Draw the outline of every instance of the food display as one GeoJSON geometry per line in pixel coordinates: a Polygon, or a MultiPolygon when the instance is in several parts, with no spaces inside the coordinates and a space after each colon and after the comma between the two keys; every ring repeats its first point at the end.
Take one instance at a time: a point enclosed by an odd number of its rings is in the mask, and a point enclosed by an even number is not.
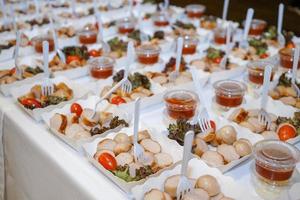
{"type": "MultiPolygon", "coordinates": [[[[149,97],[153,95],[153,93],[151,90],[151,83],[149,79],[144,75],[137,72],[133,73],[135,74],[129,74],[128,79],[132,85],[132,90],[130,93],[126,93],[121,89],[123,88],[119,88],[114,92],[110,95],[109,99],[108,99],[111,104],[120,105],[118,104],[128,103],[134,101],[136,98],[141,97],[139,98],[149,97]]],[[[105,86],[102,90],[100,94],[100,96],[102,96],[113,87],[113,86],[124,78],[124,70],[121,70],[115,74],[112,79],[113,79],[113,84],[110,86],[105,86]]]]}
{"type": "Polygon", "coordinates": [[[33,77],[38,74],[43,73],[43,70],[39,67],[32,67],[25,65],[23,65],[18,67],[22,69],[22,75],[21,79],[16,74],[16,68],[8,69],[4,70],[0,70],[0,85],[5,84],[9,84],[13,83],[17,81],[33,77]]]}
{"type": "Polygon", "coordinates": [[[113,130],[119,127],[127,127],[129,126],[128,122],[121,118],[108,111],[98,111],[94,114],[93,110],[89,108],[83,108],[79,103],[73,103],[70,107],[69,113],[67,114],[55,113],[50,119],[50,128],[56,131],[60,134],[62,134],[66,137],[73,140],[81,140],[90,138],[95,135],[100,135],[110,130],[113,130]]]}
{"type": "Polygon", "coordinates": [[[224,70],[229,70],[238,67],[238,65],[234,63],[230,62],[230,59],[228,59],[225,65],[225,69],[222,69],[220,66],[221,61],[225,54],[225,52],[219,49],[218,49],[211,47],[206,50],[206,56],[200,59],[198,59],[192,60],[190,64],[193,66],[206,72],[214,72],[224,70]]]}
{"type": "Polygon", "coordinates": [[[82,67],[86,65],[89,58],[89,54],[88,50],[86,46],[70,46],[62,48],[62,51],[64,54],[66,58],[66,63],[63,63],[58,54],[57,53],[49,63],[49,67],[53,72],[57,71],[61,71],[79,67],[82,67]]]}
{"type": "MultiPolygon", "coordinates": [[[[290,77],[287,77],[287,73],[283,73],[279,78],[278,83],[275,88],[272,89],[269,93],[269,94],[274,100],[278,100],[287,105],[289,105],[295,107],[299,109],[300,107],[300,98],[298,97],[296,92],[292,86],[290,77]]],[[[296,83],[299,88],[300,84],[300,83],[296,82],[298,83],[296,83]]]]}
{"type": "Polygon", "coordinates": [[[35,110],[33,109],[43,108],[47,107],[47,106],[60,104],[62,102],[71,100],[73,97],[73,91],[64,83],[62,82],[60,83],[52,85],[54,86],[54,90],[52,94],[47,96],[43,95],[42,90],[42,85],[36,85],[31,88],[30,92],[18,98],[18,100],[22,106],[23,105],[26,109],[35,110]]]}
{"type": "MultiPolygon", "coordinates": [[[[282,24],[277,9],[266,18],[262,18],[261,10],[255,8],[255,16],[261,19],[252,19],[248,36],[243,34],[243,22],[234,19],[229,1],[219,2],[216,7],[224,6],[222,15],[211,15],[212,8],[205,5],[183,3],[185,7],[170,5],[170,1],[136,0],[95,1],[91,0],[55,1],[48,2],[35,2],[3,1],[4,5],[11,10],[5,14],[0,8],[0,88],[2,95],[0,100],[4,118],[4,135],[11,128],[6,125],[21,127],[15,134],[26,133],[26,146],[38,145],[46,160],[55,161],[60,170],[64,170],[73,175],[79,166],[81,175],[65,182],[75,181],[79,197],[96,197],[106,199],[132,198],[138,200],[229,200],[234,199],[269,200],[289,198],[299,199],[294,189],[300,181],[299,172],[300,112],[300,99],[296,87],[300,88],[300,61],[296,70],[292,70],[293,58],[300,41],[297,29],[294,33],[286,23],[291,17],[283,16],[282,24]],[[190,153],[185,175],[191,184],[191,190],[178,197],[177,190],[181,179],[180,170],[187,157],[183,152],[190,153]],[[268,91],[263,88],[265,68],[272,65],[272,70],[268,91]],[[133,42],[134,50],[133,57],[129,63],[126,55],[129,42],[133,42]],[[191,148],[188,152],[183,139],[194,131],[191,148]],[[182,55],[176,55],[176,41],[179,37],[183,39],[182,55]],[[261,106],[270,120],[268,126],[260,120],[261,106]],[[43,55],[43,41],[49,41],[49,55],[43,55]],[[94,186],[83,195],[80,189],[83,183],[94,186]],[[226,45],[228,28],[230,27],[230,43],[226,45]],[[182,59],[177,70],[175,56],[182,59]],[[65,147],[73,150],[66,157],[65,147]],[[266,94],[267,102],[262,102],[262,94],[266,94]],[[16,29],[20,34],[21,41],[17,41],[16,29]],[[278,19],[278,25],[270,24],[278,19]],[[17,116],[25,113],[30,116],[17,116]]],[[[15,157],[8,158],[4,158],[20,164],[15,157]]],[[[13,150],[15,144],[7,145],[13,150]]],[[[24,157],[24,152],[18,151],[24,157]]],[[[283,15],[289,14],[284,10],[283,15]]]]}
{"type": "Polygon", "coordinates": [[[113,175],[126,182],[130,182],[137,181],[147,178],[147,177],[156,173],[161,170],[170,166],[173,164],[173,160],[172,156],[167,153],[163,152],[161,146],[158,141],[153,140],[148,130],[143,130],[138,133],[138,143],[140,144],[144,151],[143,159],[139,162],[135,160],[133,152],[134,145],[132,136],[129,136],[125,133],[120,132],[112,139],[107,138],[100,141],[97,146],[97,151],[94,155],[94,159],[107,170],[111,172],[113,175]]]}

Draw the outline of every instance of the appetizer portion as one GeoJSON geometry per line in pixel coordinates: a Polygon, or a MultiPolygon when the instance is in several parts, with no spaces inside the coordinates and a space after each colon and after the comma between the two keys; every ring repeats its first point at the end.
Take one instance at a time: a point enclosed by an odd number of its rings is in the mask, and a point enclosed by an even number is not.
{"type": "MultiPolygon", "coordinates": [[[[233,198],[225,197],[221,190],[221,186],[218,181],[214,176],[210,175],[203,175],[201,176],[195,180],[196,179],[190,179],[189,181],[193,183],[193,190],[190,191],[183,195],[182,200],[207,200],[211,199],[230,200],[233,198]]],[[[180,175],[174,175],[167,178],[164,183],[164,191],[161,191],[157,189],[152,189],[146,193],[145,192],[144,199],[145,200],[157,200],[159,199],[170,200],[178,198],[176,193],[180,178],[180,175]]]]}
{"type": "Polygon", "coordinates": [[[89,138],[95,135],[99,135],[116,128],[127,127],[130,125],[123,119],[119,119],[121,118],[108,111],[97,111],[95,114],[92,109],[86,108],[82,108],[80,104],[74,102],[70,107],[70,112],[67,114],[63,114],[57,113],[51,117],[50,122],[50,128],[51,128],[71,139],[76,140],[84,139],[89,138]]]}
{"type": "Polygon", "coordinates": [[[42,93],[42,86],[40,85],[36,85],[31,88],[30,92],[18,98],[18,101],[27,109],[33,110],[39,108],[44,108],[51,105],[56,105],[62,102],[71,100],[73,97],[73,93],[72,89],[68,87],[65,83],[61,82],[57,84],[53,84],[54,86],[54,90],[52,94],[48,96],[44,96],[42,93]]]}
{"type": "MultiPolygon", "coordinates": [[[[267,30],[262,34],[262,38],[264,42],[265,42],[269,45],[279,48],[279,44],[277,40],[277,27],[275,26],[269,26],[267,30]]],[[[291,31],[289,31],[283,30],[282,33],[285,39],[286,45],[286,47],[290,47],[294,48],[294,43],[293,45],[292,39],[295,35],[296,34],[291,31]]]]}
{"type": "Polygon", "coordinates": [[[178,36],[179,35],[196,35],[196,27],[191,23],[185,23],[181,21],[177,20],[172,26],[174,34],[178,36]]]}
{"type": "Polygon", "coordinates": [[[86,65],[89,58],[90,57],[89,54],[88,50],[86,46],[70,46],[68,47],[64,47],[62,50],[66,58],[66,64],[62,62],[58,55],[58,54],[54,56],[52,60],[49,63],[49,67],[53,72],[57,71],[61,71],[79,67],[82,67],[86,65]]]}
{"type": "Polygon", "coordinates": [[[172,156],[167,153],[162,152],[162,149],[160,144],[152,139],[150,134],[147,130],[143,130],[138,133],[138,142],[144,150],[144,158],[138,162],[135,160],[133,150],[133,136],[129,136],[125,133],[119,133],[112,139],[105,139],[99,142],[97,146],[97,151],[94,155],[94,159],[98,161],[105,169],[110,171],[113,175],[127,182],[138,181],[144,179],[153,174],[173,164],[173,160],[172,156]]]}
{"type": "Polygon", "coordinates": [[[192,76],[188,69],[187,65],[183,58],[181,60],[179,71],[180,72],[178,76],[174,78],[175,77],[170,77],[170,75],[174,70],[175,72],[176,59],[173,57],[171,57],[169,61],[166,63],[165,67],[162,72],[152,72],[150,71],[145,73],[146,76],[154,82],[159,84],[164,87],[170,88],[174,86],[181,85],[192,81],[192,76]]]}
{"type": "Polygon", "coordinates": [[[211,16],[203,16],[200,20],[200,24],[201,28],[209,30],[212,30],[216,28],[217,26],[217,17],[213,16],[209,15],[211,16]]]}
{"type": "Polygon", "coordinates": [[[212,73],[213,72],[225,70],[229,70],[238,67],[238,65],[230,62],[230,59],[227,59],[227,63],[225,65],[225,69],[222,69],[220,65],[221,62],[223,57],[225,56],[225,52],[219,49],[216,49],[212,47],[211,47],[206,50],[206,56],[200,59],[198,59],[191,61],[190,65],[194,66],[199,69],[203,70],[203,71],[212,73]]]}
{"type": "MultiPolygon", "coordinates": [[[[291,81],[291,78],[287,77],[287,73],[283,73],[280,77],[277,85],[274,89],[269,92],[269,94],[274,100],[278,100],[287,105],[289,105],[297,108],[300,109],[300,98],[297,97],[297,94],[295,90],[293,89],[291,81]]],[[[300,89],[300,83],[297,82],[296,84],[300,89]]]]}
{"type": "Polygon", "coordinates": [[[39,67],[35,67],[35,68],[25,65],[20,66],[20,67],[22,70],[22,78],[20,79],[16,74],[16,68],[9,69],[5,70],[0,70],[0,85],[5,84],[10,84],[20,80],[33,77],[38,74],[43,73],[43,70],[39,67]]]}
{"type": "Polygon", "coordinates": [[[184,142],[184,137],[187,132],[191,130],[195,132],[195,137],[193,143],[192,152],[203,160],[211,166],[215,167],[219,167],[227,164],[231,162],[239,159],[252,153],[252,145],[250,141],[246,139],[242,138],[237,139],[238,134],[234,127],[230,125],[224,126],[216,131],[216,124],[212,121],[210,122],[212,128],[206,132],[202,132],[200,127],[198,123],[193,125],[186,120],[177,120],[176,124],[170,124],[168,128],[168,136],[169,138],[177,141],[182,146],[184,142]]]}
{"type": "Polygon", "coordinates": [[[127,49],[127,44],[129,43],[122,40],[117,37],[114,38],[108,41],[107,42],[110,47],[111,52],[110,53],[109,55],[114,58],[116,58],[114,59],[120,58],[126,55],[127,49]]]}
{"type": "Polygon", "coordinates": [[[249,42],[249,48],[246,50],[238,47],[234,47],[231,53],[232,56],[239,58],[242,60],[256,60],[268,58],[270,56],[268,52],[268,45],[261,39],[250,38],[248,42],[249,42]]]}
{"type": "MultiPolygon", "coordinates": [[[[149,97],[153,95],[153,93],[151,90],[151,83],[149,79],[144,75],[137,72],[128,76],[128,80],[131,82],[132,86],[132,92],[128,93],[123,92],[121,88],[119,88],[114,92],[112,93],[108,99],[108,101],[112,104],[118,105],[124,103],[132,102],[133,101],[137,98],[139,97],[143,98],[144,97],[149,97]]],[[[116,73],[113,77],[113,82],[112,86],[105,86],[102,90],[100,96],[101,96],[105,95],[107,91],[108,91],[116,84],[124,78],[124,70],[120,70],[120,71],[116,73]]]]}

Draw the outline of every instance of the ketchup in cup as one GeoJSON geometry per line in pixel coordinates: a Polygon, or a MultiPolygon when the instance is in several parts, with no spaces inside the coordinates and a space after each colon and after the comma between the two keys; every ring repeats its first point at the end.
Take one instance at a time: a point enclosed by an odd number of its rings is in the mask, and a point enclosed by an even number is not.
{"type": "Polygon", "coordinates": [[[117,25],[119,33],[122,34],[128,34],[134,31],[135,25],[135,23],[133,19],[131,18],[125,17],[127,18],[124,18],[118,21],[117,25]]]}
{"type": "MultiPolygon", "coordinates": [[[[267,22],[263,20],[257,19],[253,19],[251,22],[251,23],[249,31],[249,35],[256,36],[260,36],[264,31],[267,26],[267,22]]],[[[245,21],[242,23],[245,24],[245,21]]]]}
{"type": "Polygon", "coordinates": [[[198,41],[198,39],[194,37],[190,36],[184,36],[184,40],[182,52],[183,55],[188,55],[195,54],[196,52],[198,41]]]}
{"type": "MultiPolygon", "coordinates": [[[[284,48],[279,51],[280,59],[280,64],[283,68],[292,69],[293,65],[294,55],[295,48],[291,49],[292,48],[284,48]]],[[[300,60],[299,58],[298,65],[298,70],[300,67],[300,60]]]]}
{"type": "MultiPolygon", "coordinates": [[[[253,84],[258,86],[263,85],[264,77],[264,71],[266,66],[271,64],[271,63],[264,61],[251,61],[253,62],[249,62],[247,66],[248,66],[248,78],[249,82],[253,84]]],[[[270,81],[272,81],[274,76],[274,67],[271,74],[271,78],[270,81]]]]}
{"type": "MultiPolygon", "coordinates": [[[[219,45],[227,44],[226,43],[226,38],[227,30],[224,28],[218,28],[214,30],[214,42],[219,45]]],[[[232,41],[232,37],[231,36],[230,41],[232,41]]]]}
{"type": "Polygon", "coordinates": [[[93,78],[98,79],[104,79],[110,77],[113,73],[114,64],[115,62],[113,58],[105,56],[100,57],[94,58],[89,61],[90,74],[93,78]]]}
{"type": "Polygon", "coordinates": [[[88,30],[84,30],[82,31],[81,31],[77,33],[79,41],[82,44],[93,44],[97,42],[97,35],[98,35],[96,31],[88,30]]]}
{"type": "Polygon", "coordinates": [[[48,41],[49,47],[49,52],[53,51],[54,49],[54,40],[51,36],[45,35],[41,36],[37,36],[33,38],[31,39],[33,40],[31,40],[36,52],[39,53],[43,53],[43,41],[48,41]]]}
{"type": "Polygon", "coordinates": [[[255,160],[255,167],[254,173],[260,180],[269,184],[273,186],[279,185],[279,186],[288,184],[288,183],[292,176],[296,165],[299,160],[299,150],[291,144],[277,140],[264,140],[257,143],[254,147],[254,152],[253,152],[255,160]]]}
{"type": "Polygon", "coordinates": [[[168,113],[169,117],[176,120],[181,119],[185,119],[187,120],[193,118],[195,114],[198,102],[199,101],[197,96],[194,92],[186,90],[173,90],[168,92],[164,95],[164,99],[166,107],[167,115],[168,113]]]}
{"type": "Polygon", "coordinates": [[[156,63],[158,63],[159,59],[159,55],[161,50],[159,46],[148,44],[147,44],[139,46],[136,50],[136,52],[138,59],[138,61],[142,64],[148,65],[152,65],[156,63]]]}
{"type": "Polygon", "coordinates": [[[159,13],[154,14],[154,16],[152,17],[154,25],[158,27],[164,27],[169,25],[169,22],[166,15],[164,14],[166,13],[161,12],[157,12],[159,13]]]}
{"type": "Polygon", "coordinates": [[[191,18],[200,18],[204,13],[206,9],[207,8],[203,5],[199,4],[189,4],[191,5],[187,5],[186,8],[186,12],[188,17],[191,18]]]}
{"type": "Polygon", "coordinates": [[[231,80],[222,80],[215,82],[213,86],[215,90],[215,99],[217,104],[222,108],[227,109],[240,106],[242,104],[246,88],[245,84],[239,81],[231,80]]]}

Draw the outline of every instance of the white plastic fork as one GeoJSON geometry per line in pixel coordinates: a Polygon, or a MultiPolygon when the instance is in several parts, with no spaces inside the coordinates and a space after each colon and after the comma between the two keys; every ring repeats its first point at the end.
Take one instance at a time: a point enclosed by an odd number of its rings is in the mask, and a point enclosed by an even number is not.
{"type": "Polygon", "coordinates": [[[147,34],[144,33],[142,27],[142,18],[141,9],[141,5],[142,4],[138,3],[137,8],[137,20],[138,18],[137,22],[139,27],[140,33],[140,40],[142,44],[148,41],[149,39],[147,35],[147,34]]]}
{"type": "Polygon", "coordinates": [[[297,71],[298,67],[299,59],[300,54],[299,53],[300,49],[298,45],[297,45],[294,51],[293,62],[292,74],[292,78],[291,81],[292,87],[296,92],[298,98],[300,98],[300,89],[297,85],[296,83],[297,71]]]}
{"type": "Polygon", "coordinates": [[[96,14],[96,19],[98,26],[98,36],[101,42],[103,51],[105,54],[109,53],[111,51],[110,47],[108,43],[104,41],[103,26],[101,15],[101,14],[97,9],[96,14]]]}
{"type": "Polygon", "coordinates": [[[243,33],[243,37],[239,43],[239,47],[244,49],[248,49],[249,45],[248,40],[248,35],[250,28],[251,22],[253,17],[254,11],[252,8],[249,8],[247,12],[246,21],[245,20],[245,25],[243,33]]]}
{"type": "Polygon", "coordinates": [[[267,130],[269,130],[271,125],[271,119],[269,115],[266,111],[266,107],[268,99],[268,93],[269,89],[270,81],[272,71],[272,67],[273,66],[269,65],[265,67],[264,74],[264,78],[262,91],[261,102],[261,107],[258,115],[258,119],[260,123],[266,126],[267,130]]]}
{"type": "Polygon", "coordinates": [[[121,88],[124,93],[131,93],[132,89],[132,84],[128,78],[130,69],[130,65],[133,63],[134,59],[134,48],[133,43],[131,40],[128,44],[127,49],[127,65],[126,63],[124,74],[124,78],[127,80],[122,84],[121,88]]]}
{"type": "Polygon", "coordinates": [[[283,16],[284,14],[284,4],[280,3],[279,5],[278,12],[278,17],[277,32],[277,40],[281,48],[282,46],[282,49],[285,45],[285,38],[282,33],[283,16]]]}
{"type": "Polygon", "coordinates": [[[224,20],[224,22],[227,18],[228,8],[229,4],[229,0],[224,0],[223,11],[222,16],[222,20],[224,20]]]}
{"type": "Polygon", "coordinates": [[[226,69],[226,65],[229,53],[231,49],[230,50],[231,42],[230,44],[231,32],[231,23],[229,22],[226,32],[226,45],[225,54],[220,63],[220,68],[224,70],[226,69]]]}
{"type": "Polygon", "coordinates": [[[21,35],[19,31],[17,31],[16,34],[16,43],[13,55],[15,66],[16,71],[16,75],[18,79],[22,79],[22,77],[23,71],[21,67],[19,67],[18,62],[19,53],[20,41],[21,43],[20,39],[21,41],[20,35],[21,35]]]}
{"type": "Polygon", "coordinates": [[[94,117],[96,113],[97,106],[105,99],[109,97],[112,93],[122,85],[124,81],[127,81],[124,78],[120,81],[106,93],[95,103],[93,111],[94,111],[89,118],[94,118],[94,117]]]}
{"type": "Polygon", "coordinates": [[[194,124],[196,124],[198,122],[202,132],[204,133],[211,129],[210,118],[207,110],[206,107],[204,98],[201,92],[201,88],[199,82],[199,77],[196,69],[192,67],[193,68],[190,68],[194,84],[195,88],[196,88],[196,92],[200,100],[202,107],[201,112],[199,108],[198,111],[199,111],[197,114],[194,118],[192,122],[194,124]]]}
{"type": "Polygon", "coordinates": [[[187,171],[188,163],[191,157],[192,142],[193,142],[194,137],[194,133],[193,131],[189,131],[185,134],[184,141],[183,158],[181,168],[181,174],[177,188],[176,192],[177,200],[179,200],[183,199],[184,195],[189,192],[193,189],[193,186],[189,179],[187,177],[187,171]]]}
{"type": "Polygon", "coordinates": [[[179,76],[181,61],[183,45],[183,39],[184,38],[180,37],[177,39],[177,43],[176,58],[175,71],[172,71],[169,75],[170,80],[173,81],[179,76]]]}
{"type": "Polygon", "coordinates": [[[135,160],[136,162],[141,161],[143,160],[144,156],[144,150],[142,146],[138,143],[138,135],[139,125],[140,107],[140,98],[137,98],[135,101],[134,114],[134,118],[133,135],[134,136],[133,139],[134,139],[133,144],[134,145],[133,147],[135,160]]]}
{"type": "Polygon", "coordinates": [[[57,53],[61,61],[62,61],[65,65],[66,61],[65,55],[59,47],[58,39],[56,33],[53,22],[52,13],[52,11],[49,15],[50,27],[52,34],[52,38],[53,36],[55,50],[57,53]]]}
{"type": "Polygon", "coordinates": [[[44,70],[45,80],[42,82],[41,87],[41,91],[43,96],[48,96],[54,93],[54,86],[50,79],[50,73],[48,60],[49,58],[49,45],[48,41],[43,41],[43,62],[44,70]]]}

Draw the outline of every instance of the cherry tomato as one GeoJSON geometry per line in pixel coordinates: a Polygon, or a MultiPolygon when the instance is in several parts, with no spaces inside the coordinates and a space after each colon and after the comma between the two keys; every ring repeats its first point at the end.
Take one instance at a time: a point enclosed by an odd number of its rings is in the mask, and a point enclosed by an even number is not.
{"type": "Polygon", "coordinates": [[[100,51],[95,50],[91,50],[90,52],[89,50],[89,56],[93,57],[97,57],[101,56],[101,51],[99,50],[100,51]]]}
{"type": "Polygon", "coordinates": [[[295,44],[293,42],[289,42],[286,46],[286,47],[291,49],[295,48],[295,44]]]}
{"type": "Polygon", "coordinates": [[[212,128],[212,130],[213,128],[215,132],[216,128],[216,125],[214,121],[210,120],[210,124],[212,128]]]}
{"type": "Polygon", "coordinates": [[[292,138],[296,137],[296,130],[294,126],[288,123],[285,123],[281,124],[278,128],[277,133],[281,141],[285,141],[292,138]]]}
{"type": "Polygon", "coordinates": [[[266,53],[264,53],[260,55],[260,58],[263,59],[268,57],[270,56],[266,53]]]}
{"type": "Polygon", "coordinates": [[[73,56],[69,55],[71,56],[67,56],[66,62],[68,63],[66,64],[69,64],[73,61],[80,61],[80,57],[78,56],[73,56]]]}
{"type": "Polygon", "coordinates": [[[116,159],[110,154],[108,153],[102,153],[98,158],[98,162],[106,169],[112,171],[116,169],[117,165],[116,159]]]}
{"type": "Polygon", "coordinates": [[[70,108],[72,114],[73,113],[75,113],[79,118],[81,115],[83,110],[80,104],[76,103],[73,103],[70,108]]]}
{"type": "Polygon", "coordinates": [[[222,59],[223,58],[220,57],[213,59],[214,64],[215,63],[220,64],[220,63],[222,59]]]}
{"type": "Polygon", "coordinates": [[[123,98],[119,96],[116,96],[111,99],[111,103],[114,104],[118,105],[123,103],[127,103],[126,102],[123,98]]]}
{"type": "Polygon", "coordinates": [[[21,99],[21,103],[24,107],[29,109],[42,108],[42,106],[40,102],[33,98],[26,98],[22,100],[21,99]]]}

